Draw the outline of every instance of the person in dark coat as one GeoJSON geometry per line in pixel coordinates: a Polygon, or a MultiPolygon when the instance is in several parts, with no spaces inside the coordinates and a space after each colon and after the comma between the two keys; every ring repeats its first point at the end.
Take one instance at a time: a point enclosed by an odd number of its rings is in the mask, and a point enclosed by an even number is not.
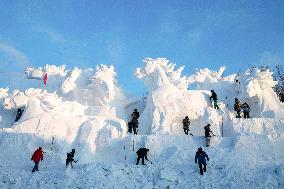
{"type": "Polygon", "coordinates": [[[132,128],[135,136],[136,134],[137,136],[138,126],[139,123],[137,118],[136,120],[136,117],[133,117],[132,122],[131,120],[132,124],[132,128]]]}
{"type": "Polygon", "coordinates": [[[211,133],[214,137],[215,136],[213,132],[211,131],[210,126],[212,125],[208,124],[204,127],[206,142],[206,146],[207,148],[210,144],[211,133]]]}
{"type": "Polygon", "coordinates": [[[32,162],[33,160],[35,164],[32,170],[32,173],[36,172],[34,171],[39,171],[38,168],[38,166],[39,162],[43,160],[43,152],[41,147],[39,147],[33,154],[31,158],[32,162]]]}
{"type": "Polygon", "coordinates": [[[147,158],[147,152],[150,150],[146,148],[140,148],[136,153],[138,157],[137,156],[137,161],[136,165],[138,165],[140,159],[142,158],[142,165],[145,165],[144,160],[144,156],[145,158],[145,159],[149,161],[147,158]]]}
{"type": "Polygon", "coordinates": [[[133,129],[132,121],[128,122],[128,132],[131,133],[132,133],[132,127],[133,129]]]}
{"type": "Polygon", "coordinates": [[[66,165],[66,169],[68,167],[69,163],[71,164],[71,168],[73,168],[72,162],[76,162],[74,163],[78,162],[74,160],[75,149],[72,149],[72,151],[68,153],[67,152],[66,165]]]}
{"type": "Polygon", "coordinates": [[[284,100],[284,93],[281,93],[279,94],[280,102],[282,102],[283,104],[284,100]]]}
{"type": "Polygon", "coordinates": [[[189,128],[190,122],[188,116],[186,116],[183,120],[183,122],[182,120],[184,132],[187,136],[189,132],[189,128]]]}
{"type": "Polygon", "coordinates": [[[213,100],[214,105],[214,109],[219,109],[219,107],[217,101],[218,100],[216,92],[213,90],[211,90],[211,95],[210,100],[212,101],[213,100]]]}
{"type": "Polygon", "coordinates": [[[138,111],[136,110],[138,109],[134,109],[134,111],[131,115],[132,119],[135,118],[138,120],[138,119],[140,115],[138,111]]]}
{"type": "Polygon", "coordinates": [[[199,168],[200,170],[200,174],[203,175],[203,172],[206,172],[206,158],[209,162],[209,158],[207,154],[205,154],[207,153],[203,151],[201,147],[200,147],[196,153],[195,158],[195,162],[196,164],[198,159],[199,168]]]}
{"type": "Polygon", "coordinates": [[[237,112],[236,118],[241,118],[241,114],[240,116],[241,110],[241,103],[239,99],[235,98],[234,110],[237,112]]]}
{"type": "Polygon", "coordinates": [[[245,103],[241,105],[242,110],[243,110],[245,120],[247,118],[249,118],[250,107],[245,101],[245,103]]]}
{"type": "Polygon", "coordinates": [[[15,121],[16,122],[20,119],[24,110],[20,108],[18,108],[16,116],[15,121]]]}

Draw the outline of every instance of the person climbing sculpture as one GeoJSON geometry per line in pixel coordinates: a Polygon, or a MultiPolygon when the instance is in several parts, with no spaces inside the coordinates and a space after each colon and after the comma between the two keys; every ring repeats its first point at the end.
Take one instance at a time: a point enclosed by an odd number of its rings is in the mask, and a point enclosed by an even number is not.
{"type": "Polygon", "coordinates": [[[39,171],[38,168],[39,162],[43,160],[43,152],[41,147],[39,147],[33,154],[31,158],[32,162],[33,160],[35,164],[32,170],[32,173],[36,172],[34,171],[39,171]]]}
{"type": "Polygon", "coordinates": [[[241,107],[241,103],[239,99],[237,98],[235,98],[234,109],[237,113],[236,118],[241,118],[241,115],[240,115],[242,108],[241,107]]]}
{"type": "Polygon", "coordinates": [[[250,118],[249,114],[250,110],[250,107],[246,102],[242,104],[241,107],[243,111],[244,116],[245,120],[246,118],[250,118]]]}
{"type": "Polygon", "coordinates": [[[196,164],[198,159],[199,168],[200,170],[200,174],[203,175],[203,172],[206,172],[206,158],[208,162],[209,160],[209,158],[205,151],[204,152],[200,146],[198,149],[198,150],[195,155],[195,162],[196,164]]]}
{"type": "Polygon", "coordinates": [[[209,147],[210,143],[211,133],[213,136],[217,136],[211,131],[210,126],[212,125],[208,124],[204,127],[205,132],[206,146],[207,147],[209,147]]]}
{"type": "Polygon", "coordinates": [[[78,162],[74,160],[75,150],[76,149],[72,149],[72,151],[68,153],[67,152],[66,165],[66,169],[68,166],[70,162],[71,168],[73,168],[72,162],[76,162],[74,163],[78,162]]]}
{"type": "Polygon", "coordinates": [[[189,132],[189,128],[190,122],[188,116],[187,116],[183,119],[182,124],[183,122],[183,127],[185,135],[191,134],[189,135],[194,136],[190,133],[189,132]]]}
{"type": "Polygon", "coordinates": [[[138,120],[139,116],[140,116],[138,111],[136,110],[138,109],[134,109],[134,111],[131,115],[131,120],[128,124],[128,130],[131,134],[133,129],[134,135],[137,135],[138,129],[138,124],[139,124],[138,120]]]}
{"type": "Polygon", "coordinates": [[[146,148],[140,148],[136,153],[138,157],[137,156],[137,161],[136,165],[140,164],[139,163],[139,160],[142,159],[142,165],[145,165],[144,160],[144,158],[148,161],[150,162],[147,157],[147,152],[150,150],[146,148]]]}
{"type": "Polygon", "coordinates": [[[132,124],[132,128],[135,136],[136,134],[137,136],[138,128],[138,123],[139,125],[138,119],[135,118],[137,117],[133,117],[132,122],[131,120],[132,124]]]}
{"type": "Polygon", "coordinates": [[[211,94],[210,98],[211,102],[213,99],[213,105],[214,109],[219,109],[218,103],[217,100],[218,100],[216,92],[213,90],[211,90],[211,94]]]}
{"type": "Polygon", "coordinates": [[[128,132],[131,133],[132,133],[132,127],[133,129],[132,121],[128,122],[128,132]]]}

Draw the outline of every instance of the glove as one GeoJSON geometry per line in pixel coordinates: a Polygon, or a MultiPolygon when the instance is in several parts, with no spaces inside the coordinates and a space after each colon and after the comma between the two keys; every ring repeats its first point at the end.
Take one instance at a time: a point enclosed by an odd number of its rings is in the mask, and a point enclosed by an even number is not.
{"type": "Polygon", "coordinates": [[[209,161],[209,157],[207,160],[209,161]]]}
{"type": "Polygon", "coordinates": [[[196,160],[195,163],[197,163],[196,160]]]}

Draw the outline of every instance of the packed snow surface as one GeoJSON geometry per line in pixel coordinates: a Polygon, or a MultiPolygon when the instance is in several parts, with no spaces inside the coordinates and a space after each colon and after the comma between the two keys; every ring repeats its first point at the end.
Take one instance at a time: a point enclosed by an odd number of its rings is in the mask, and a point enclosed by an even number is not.
{"type": "Polygon", "coordinates": [[[25,73],[26,79],[36,82],[30,89],[10,91],[6,88],[0,88],[0,150],[0,188],[143,188],[284,188],[284,106],[279,101],[272,88],[276,85],[271,71],[254,68],[241,73],[224,76],[225,66],[216,71],[205,68],[190,76],[182,76],[183,67],[175,69],[175,64],[164,58],[145,58],[142,67],[136,69],[135,74],[138,79],[143,79],[147,89],[147,97],[133,97],[126,95],[117,83],[115,68],[111,66],[99,65],[94,68],[84,69],[76,68],[69,70],[64,66],[47,65],[43,68],[26,68],[25,73]],[[199,173],[198,165],[194,163],[194,157],[198,147],[202,147],[209,157],[208,170],[202,177],[199,173]],[[251,106],[250,119],[236,118],[233,106],[235,97],[251,106]],[[140,111],[138,135],[129,134],[127,126],[134,107],[140,111]],[[39,165],[39,172],[31,173],[33,163],[30,159],[33,153],[40,145],[44,151],[44,159],[39,165]],[[142,147],[150,148],[148,158],[152,163],[146,161],[147,166],[136,165],[136,151],[142,147]],[[70,152],[72,148],[76,148],[75,159],[78,160],[73,169],[65,167],[66,152],[70,152]],[[203,127],[209,123],[216,137],[212,137],[210,147],[205,147],[204,131],[203,127]],[[183,134],[182,118],[189,116],[191,137],[183,134]],[[209,98],[213,89],[217,94],[220,109],[214,109],[209,98]],[[15,123],[17,109],[24,109],[21,118],[15,123]],[[46,73],[48,77],[47,86],[43,85],[43,78],[46,73]]]}

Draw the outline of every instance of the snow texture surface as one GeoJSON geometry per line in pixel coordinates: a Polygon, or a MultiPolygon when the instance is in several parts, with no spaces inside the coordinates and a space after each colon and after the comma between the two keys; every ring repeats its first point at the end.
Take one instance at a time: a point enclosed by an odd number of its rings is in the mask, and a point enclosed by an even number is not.
{"type": "Polygon", "coordinates": [[[116,73],[113,66],[99,65],[95,68],[66,70],[66,66],[47,65],[43,68],[29,68],[25,70],[26,79],[41,84],[37,87],[33,86],[24,90],[11,91],[7,88],[0,88],[0,150],[0,188],[143,188],[268,188],[284,188],[284,105],[280,103],[272,88],[276,85],[271,71],[254,68],[237,74],[224,76],[225,66],[216,71],[205,68],[190,76],[182,76],[183,67],[175,69],[175,64],[164,58],[153,59],[145,58],[143,67],[135,69],[137,79],[143,79],[148,91],[146,97],[130,97],[124,94],[116,80],[116,73]],[[198,147],[202,147],[211,160],[207,162],[207,171],[202,177],[199,173],[198,165],[194,163],[194,157],[198,147]],[[251,106],[250,119],[237,118],[233,107],[235,97],[251,106]],[[127,123],[134,108],[140,111],[138,135],[128,133],[127,123]],[[39,163],[39,172],[31,173],[33,163],[30,159],[32,154],[40,145],[44,151],[44,160],[39,163]],[[149,149],[147,165],[136,165],[136,151],[143,146],[149,149]],[[204,128],[209,122],[216,137],[212,137],[210,147],[205,147],[204,128]],[[79,161],[71,168],[65,168],[66,153],[76,148],[75,159],[79,161]],[[192,136],[183,134],[182,121],[185,116],[189,117],[192,136]],[[212,88],[217,94],[220,109],[213,109],[210,98],[212,88]],[[20,108],[24,109],[21,118],[15,123],[16,112],[20,108]],[[47,86],[42,85],[44,73],[48,75],[47,86]]]}

